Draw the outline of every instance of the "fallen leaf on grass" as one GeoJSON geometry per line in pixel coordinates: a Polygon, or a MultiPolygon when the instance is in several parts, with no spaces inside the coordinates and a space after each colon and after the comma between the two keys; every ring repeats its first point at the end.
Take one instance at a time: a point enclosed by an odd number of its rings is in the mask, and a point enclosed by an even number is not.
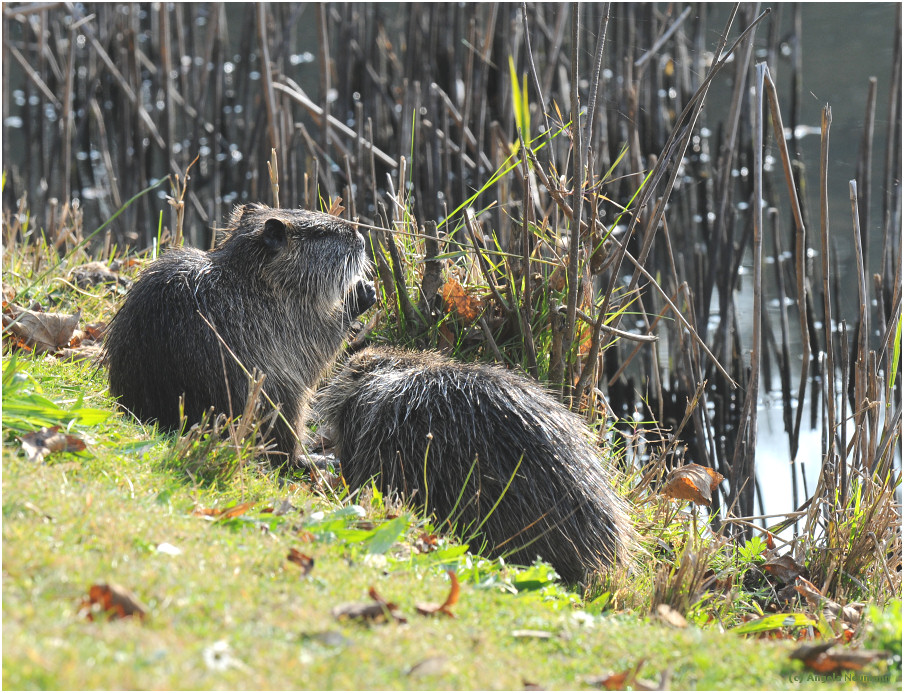
{"type": "Polygon", "coordinates": [[[80,452],[86,449],[86,443],[78,437],[60,432],[60,425],[49,428],[43,427],[39,430],[20,437],[22,448],[29,462],[38,463],[42,462],[45,456],[54,452],[80,452]]]}
{"type": "Polygon", "coordinates": [[[847,626],[846,631],[855,628],[860,622],[863,610],[865,606],[863,603],[855,602],[843,606],[824,596],[810,581],[798,576],[795,581],[794,589],[805,597],[807,601],[814,610],[821,609],[824,617],[830,625],[837,621],[841,621],[842,627],[847,626]]]}
{"type": "Polygon", "coordinates": [[[193,515],[205,517],[211,517],[220,520],[229,519],[240,516],[256,505],[255,501],[236,505],[223,509],[210,508],[200,509],[196,509],[192,511],[193,515]]]}
{"type": "Polygon", "coordinates": [[[438,539],[437,535],[424,532],[417,537],[414,546],[415,550],[419,553],[429,553],[437,550],[438,546],[438,539]]]}
{"type": "Polygon", "coordinates": [[[698,505],[710,506],[712,502],[712,494],[724,478],[721,474],[710,468],[692,463],[672,470],[667,477],[661,493],[669,498],[679,500],[688,500],[698,505]]]}
{"type": "Polygon", "coordinates": [[[78,287],[84,289],[103,283],[120,284],[127,287],[131,285],[131,281],[120,276],[116,270],[120,267],[121,263],[117,262],[111,267],[101,262],[92,262],[75,267],[70,271],[69,275],[78,287]]]}
{"type": "Polygon", "coordinates": [[[398,613],[398,606],[394,603],[388,602],[379,595],[374,587],[370,587],[368,593],[374,603],[348,603],[339,605],[333,608],[331,614],[338,620],[354,620],[379,622],[392,619],[400,623],[406,623],[407,619],[398,613]]]}
{"type": "Polygon", "coordinates": [[[662,691],[669,690],[668,682],[670,678],[671,672],[667,670],[661,674],[659,683],[631,676],[629,679],[626,675],[630,672],[623,672],[605,677],[584,679],[588,684],[608,690],[627,690],[629,685],[633,691],[662,691]]]}
{"type": "Polygon", "coordinates": [[[123,618],[135,616],[143,620],[147,616],[148,608],[128,589],[112,583],[96,584],[90,587],[88,597],[80,606],[79,611],[89,620],[94,620],[94,612],[100,610],[107,613],[110,618],[123,618]]]}
{"type": "Polygon", "coordinates": [[[625,690],[629,678],[633,679],[634,670],[633,669],[601,676],[596,676],[586,677],[584,680],[588,685],[607,690],[625,690]]]}
{"type": "Polygon", "coordinates": [[[438,675],[443,674],[447,660],[445,656],[432,656],[424,659],[410,667],[406,672],[406,676],[411,676],[438,675]]]}
{"type": "Polygon", "coordinates": [[[630,686],[635,690],[648,691],[668,689],[668,684],[672,671],[668,669],[661,674],[659,684],[654,683],[637,677],[638,673],[645,662],[645,658],[641,658],[634,667],[623,671],[596,677],[587,677],[583,680],[589,685],[608,690],[625,690],[630,686]]]}
{"type": "Polygon", "coordinates": [[[314,566],[314,558],[301,552],[294,548],[290,548],[287,558],[288,561],[297,565],[301,568],[303,577],[306,577],[312,570],[314,566]]]}
{"type": "Polygon", "coordinates": [[[450,608],[457,603],[460,593],[460,586],[454,571],[450,570],[446,572],[449,576],[451,584],[449,593],[446,599],[442,604],[426,603],[420,603],[416,604],[416,609],[419,614],[427,616],[442,613],[454,619],[455,615],[450,608]]]}
{"type": "Polygon", "coordinates": [[[16,337],[38,353],[51,353],[67,346],[78,324],[80,317],[80,311],[74,315],[55,313],[38,312],[20,307],[14,304],[9,304],[4,311],[2,321],[4,331],[16,337]]]}
{"type": "Polygon", "coordinates": [[[277,502],[273,502],[271,506],[265,508],[260,511],[262,513],[271,513],[275,516],[282,516],[298,510],[288,499],[277,502]]]}
{"type": "Polygon", "coordinates": [[[89,347],[90,346],[100,345],[107,328],[106,323],[101,322],[87,324],[84,329],[75,329],[67,345],[72,349],[89,347]]]}
{"type": "Polygon", "coordinates": [[[806,667],[818,673],[825,674],[832,673],[843,670],[860,670],[869,663],[888,656],[887,652],[868,650],[852,650],[837,646],[831,642],[814,645],[805,645],[800,647],[791,654],[789,658],[801,660],[806,667]]]}
{"type": "Polygon", "coordinates": [[[659,620],[668,625],[677,628],[686,628],[688,624],[684,616],[666,603],[660,603],[656,608],[656,614],[659,620]]]}

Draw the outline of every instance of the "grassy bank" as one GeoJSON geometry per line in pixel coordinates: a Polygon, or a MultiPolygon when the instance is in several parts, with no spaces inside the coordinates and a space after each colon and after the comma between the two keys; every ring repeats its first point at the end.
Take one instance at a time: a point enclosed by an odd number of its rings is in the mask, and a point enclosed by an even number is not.
{"type": "MultiPolygon", "coordinates": [[[[168,464],[172,441],[115,415],[102,425],[72,429],[91,440],[85,454],[58,454],[39,464],[28,461],[8,437],[3,448],[3,682],[5,688],[260,688],[370,689],[387,688],[519,689],[530,683],[551,688],[586,688],[588,679],[639,668],[637,676],[655,681],[665,674],[673,688],[886,688],[879,676],[890,675],[889,689],[900,685],[900,670],[889,672],[884,661],[869,665],[862,680],[824,682],[787,656],[798,646],[793,640],[763,641],[724,632],[717,624],[677,629],[656,621],[641,610],[595,612],[595,607],[546,579],[548,568],[519,569],[457,553],[455,545],[443,539],[437,553],[417,553],[416,542],[424,524],[403,513],[403,522],[391,521],[378,503],[363,509],[377,530],[393,522],[396,542],[375,544],[370,526],[314,495],[301,484],[289,484],[249,469],[230,483],[217,486],[195,485],[168,464]],[[92,583],[118,583],[135,593],[147,606],[148,618],[87,620],[79,611],[92,583]],[[330,611],[344,602],[367,602],[369,586],[397,606],[407,623],[364,624],[337,620],[330,611]],[[450,589],[446,569],[455,570],[463,584],[453,617],[418,615],[416,602],[442,602],[450,589]],[[251,502],[256,505],[240,517],[213,521],[194,512],[251,502]],[[309,574],[285,559],[291,547],[309,554],[315,562],[309,574]],[[285,501],[294,506],[284,516],[264,511],[285,501]]],[[[74,391],[86,392],[85,404],[111,411],[102,375],[90,367],[34,359],[23,361],[21,371],[53,401],[72,401],[74,391]]],[[[864,644],[887,647],[874,633],[864,644]]]]}
{"type": "MultiPolygon", "coordinates": [[[[3,536],[3,684],[5,688],[348,689],[419,688],[484,689],[633,687],[661,684],[674,689],[893,688],[900,687],[900,602],[865,612],[847,636],[803,600],[779,609],[775,595],[781,586],[764,567],[771,553],[762,541],[735,548],[708,533],[701,515],[656,493],[638,477],[627,482],[637,506],[636,521],[644,536],[645,554],[634,567],[613,572],[585,590],[561,585],[547,566],[516,567],[472,555],[453,539],[435,534],[428,518],[373,495],[356,501],[317,492],[306,480],[276,476],[244,456],[234,476],[217,482],[191,477],[177,460],[178,438],[162,435],[116,411],[106,391],[105,372],[88,361],[67,360],[16,346],[10,330],[4,334],[3,536]],[[873,650],[860,669],[828,678],[789,656],[802,644],[832,643],[845,653],[873,650]],[[138,598],[146,615],[118,618],[88,604],[92,585],[117,584],[138,598]],[[55,424],[86,447],[83,451],[47,453],[40,462],[26,457],[27,432],[55,424]],[[374,608],[369,589],[396,608],[379,608],[376,622],[337,616],[348,601],[374,608]],[[444,603],[451,591],[449,570],[461,587],[447,614],[420,615],[419,602],[444,603]],[[293,549],[308,557],[302,566],[286,559],[293,549]]],[[[82,310],[78,326],[108,319],[124,288],[117,280],[78,289],[72,272],[79,253],[58,259],[52,249],[33,243],[4,255],[5,304],[29,305],[67,314],[82,310]]],[[[862,594],[876,601],[884,590],[871,581],[862,594]]]]}

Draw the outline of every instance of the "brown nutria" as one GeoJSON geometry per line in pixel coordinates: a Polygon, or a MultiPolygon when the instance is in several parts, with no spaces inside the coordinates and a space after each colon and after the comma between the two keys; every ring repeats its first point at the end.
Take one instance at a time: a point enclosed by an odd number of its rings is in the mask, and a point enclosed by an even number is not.
{"type": "Polygon", "coordinates": [[[585,579],[589,573],[628,556],[635,542],[626,502],[614,490],[603,454],[591,441],[591,433],[584,423],[534,381],[498,366],[454,362],[436,353],[372,348],[354,354],[316,397],[315,408],[335,445],[343,476],[352,490],[366,485],[372,477],[381,493],[394,491],[433,513],[440,524],[449,520],[463,538],[484,539],[490,555],[507,555],[521,563],[531,563],[537,555],[548,561],[567,582],[585,579]]]}
{"type": "Polygon", "coordinates": [[[276,458],[293,461],[312,390],[335,359],[352,320],[376,301],[374,286],[361,277],[368,267],[362,236],[348,224],[331,215],[301,210],[274,209],[255,203],[235,208],[221,241],[209,252],[188,248],[170,250],[144,270],[107,330],[104,359],[109,371],[110,390],[123,407],[144,421],[156,420],[164,429],[175,430],[180,427],[180,397],[184,397],[184,413],[189,424],[199,421],[205,409],[236,415],[243,410],[249,380],[224,344],[250,373],[255,368],[266,375],[263,390],[278,405],[290,426],[279,420],[273,432],[276,458]]]}

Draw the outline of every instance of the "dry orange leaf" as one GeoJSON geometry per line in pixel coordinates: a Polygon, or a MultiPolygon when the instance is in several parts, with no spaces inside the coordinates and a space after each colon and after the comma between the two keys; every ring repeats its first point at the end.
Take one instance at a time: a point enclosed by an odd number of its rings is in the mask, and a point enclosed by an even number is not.
{"type": "Polygon", "coordinates": [[[469,323],[475,321],[482,314],[482,304],[480,300],[470,296],[456,279],[452,278],[445,283],[442,288],[442,297],[445,304],[450,312],[454,312],[464,321],[469,323]]]}
{"type": "Polygon", "coordinates": [[[442,613],[454,619],[455,615],[450,608],[457,603],[460,593],[460,585],[454,572],[450,570],[446,572],[449,576],[451,584],[449,593],[446,599],[442,604],[426,603],[422,603],[416,604],[416,609],[419,614],[424,615],[433,615],[438,613],[442,613]]]}
{"type": "Polygon", "coordinates": [[[692,463],[672,470],[667,477],[661,493],[669,498],[679,500],[687,500],[699,505],[711,506],[712,500],[712,494],[724,478],[721,474],[710,468],[692,463]]]}
{"type": "Polygon", "coordinates": [[[224,509],[209,508],[201,509],[193,509],[192,514],[198,516],[213,517],[219,519],[228,519],[240,516],[257,504],[254,502],[249,502],[235,505],[224,509]]]}
{"type": "Polygon", "coordinates": [[[94,620],[94,612],[98,610],[106,612],[110,618],[123,618],[136,616],[140,619],[146,618],[149,609],[132,592],[125,588],[112,583],[92,585],[89,589],[88,598],[81,604],[80,609],[88,620],[94,620]]]}
{"type": "Polygon", "coordinates": [[[29,433],[21,437],[22,448],[30,462],[38,463],[42,462],[45,456],[54,452],[79,452],[86,449],[86,443],[78,437],[60,432],[60,426],[55,426],[50,428],[44,427],[35,432],[29,433]]]}
{"type": "Polygon", "coordinates": [[[306,577],[312,570],[314,566],[314,558],[301,552],[294,548],[290,548],[287,558],[288,561],[297,565],[301,568],[303,577],[306,577]]]}
{"type": "Polygon", "coordinates": [[[801,660],[805,666],[814,671],[823,674],[832,673],[843,670],[860,670],[866,665],[874,661],[888,656],[887,652],[868,650],[853,650],[836,646],[833,642],[814,645],[805,645],[800,647],[791,654],[790,658],[801,660]]]}

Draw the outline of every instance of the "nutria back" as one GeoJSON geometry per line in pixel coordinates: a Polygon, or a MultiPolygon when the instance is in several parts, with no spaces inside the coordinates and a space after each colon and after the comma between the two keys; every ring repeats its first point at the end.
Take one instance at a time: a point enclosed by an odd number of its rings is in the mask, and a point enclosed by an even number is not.
{"type": "Polygon", "coordinates": [[[317,409],[333,436],[343,475],[353,490],[374,479],[381,492],[396,492],[433,513],[439,523],[449,522],[464,539],[484,540],[489,555],[507,555],[516,562],[530,564],[538,555],[550,562],[564,579],[574,582],[626,555],[635,542],[626,502],[615,493],[605,459],[582,420],[572,414],[533,380],[496,366],[457,363],[432,352],[416,352],[391,349],[368,349],[353,356],[317,397],[317,409]]]}
{"type": "Polygon", "coordinates": [[[157,421],[164,429],[175,430],[180,426],[180,397],[184,397],[184,414],[189,424],[197,422],[208,408],[234,416],[244,409],[249,381],[244,369],[265,373],[264,392],[279,405],[289,425],[279,422],[274,431],[277,452],[284,460],[293,459],[310,393],[335,359],[352,319],[375,302],[373,287],[362,278],[368,267],[362,236],[340,219],[325,214],[250,204],[235,208],[217,248],[208,252],[190,248],[168,250],[144,270],[110,325],[105,342],[105,362],[108,368],[110,390],[123,407],[143,421],[157,421]]]}

